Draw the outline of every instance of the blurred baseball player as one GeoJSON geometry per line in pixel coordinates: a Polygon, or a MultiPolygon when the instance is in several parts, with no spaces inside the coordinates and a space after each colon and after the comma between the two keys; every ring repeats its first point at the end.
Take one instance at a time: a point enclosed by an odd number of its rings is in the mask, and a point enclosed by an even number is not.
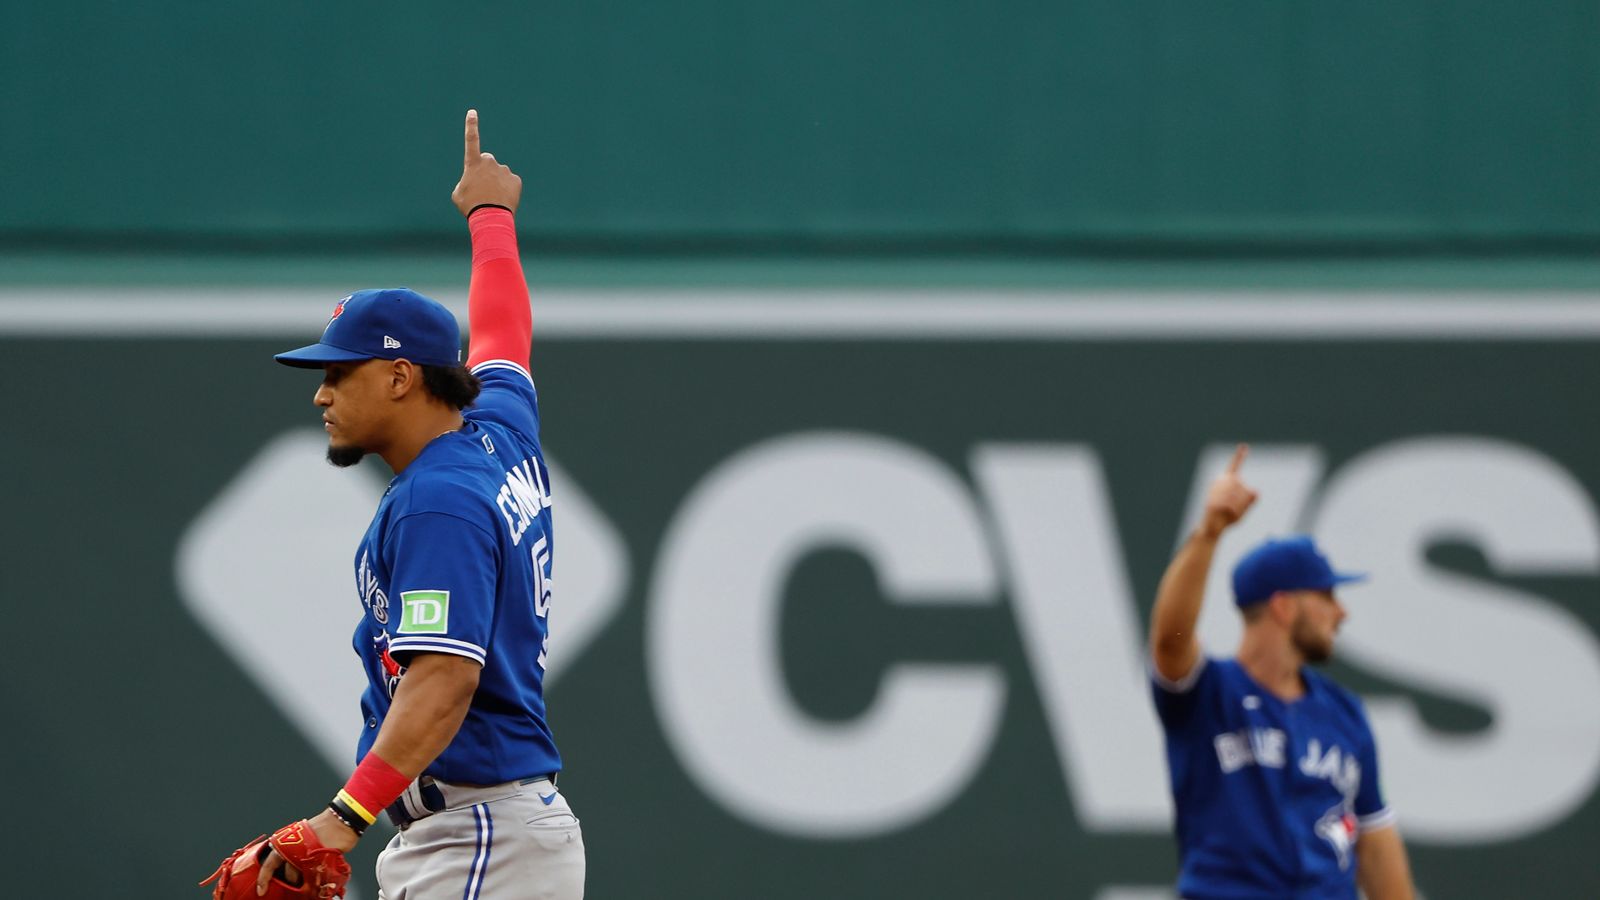
{"type": "Polygon", "coordinates": [[[443,306],[408,289],[366,290],[338,303],[319,342],[275,357],[284,364],[324,371],[314,398],[329,434],[328,460],[351,466],[368,453],[378,454],[395,474],[353,559],[355,584],[364,611],[353,641],[368,679],[356,771],[323,811],[244,848],[219,868],[216,896],[341,896],[349,873],[342,856],[381,813],[401,829],[377,859],[378,896],[391,900],[576,899],[584,895],[585,853],[579,823],[555,783],[562,764],[547,723],[542,688],[551,597],[552,533],[548,476],[539,441],[539,409],[528,366],[532,319],[512,221],[521,193],[521,179],[480,149],[477,113],[467,112],[464,171],[451,197],[468,221],[474,255],[468,305],[472,338],[464,367],[456,319],[443,306]]]}
{"type": "Polygon", "coordinates": [[[1399,900],[1415,897],[1406,853],[1392,813],[1380,793],[1376,747],[1359,698],[1307,666],[1330,659],[1337,629],[1346,615],[1333,589],[1360,576],[1336,573],[1308,537],[1268,540],[1243,558],[1232,573],[1235,599],[1246,624],[1235,659],[1206,658],[1194,632],[1214,551],[1222,533],[1242,517],[1258,496],[1238,476],[1248,449],[1241,444],[1226,471],[1209,488],[1202,520],[1171,562],[1160,584],[1150,629],[1155,705],[1165,733],[1181,861],[1178,893],[1187,900],[1355,899],[1358,885],[1370,900],[1399,900]]]}

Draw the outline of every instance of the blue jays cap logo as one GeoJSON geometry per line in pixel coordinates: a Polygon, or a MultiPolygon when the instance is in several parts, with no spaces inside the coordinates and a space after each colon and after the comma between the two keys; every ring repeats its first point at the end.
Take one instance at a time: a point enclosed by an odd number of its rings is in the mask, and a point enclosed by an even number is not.
{"type": "Polygon", "coordinates": [[[334,308],[324,329],[325,333],[344,312],[346,303],[351,299],[353,295],[347,295],[339,300],[334,308]]]}

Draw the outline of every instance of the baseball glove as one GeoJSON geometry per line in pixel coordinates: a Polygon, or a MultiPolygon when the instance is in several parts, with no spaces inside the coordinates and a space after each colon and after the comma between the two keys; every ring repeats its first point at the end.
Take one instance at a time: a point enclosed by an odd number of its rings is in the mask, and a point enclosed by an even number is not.
{"type": "Polygon", "coordinates": [[[283,827],[268,837],[258,837],[226,858],[212,875],[200,884],[217,883],[213,891],[213,900],[259,900],[255,887],[261,865],[270,849],[278,852],[288,864],[275,872],[263,897],[267,900],[301,900],[306,897],[327,900],[344,895],[351,870],[342,853],[322,844],[307,822],[303,820],[283,827]]]}

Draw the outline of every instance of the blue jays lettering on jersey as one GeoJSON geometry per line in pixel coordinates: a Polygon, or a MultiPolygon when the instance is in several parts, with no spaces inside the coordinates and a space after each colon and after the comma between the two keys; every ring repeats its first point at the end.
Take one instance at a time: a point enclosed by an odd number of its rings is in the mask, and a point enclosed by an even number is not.
{"type": "Polygon", "coordinates": [[[1155,676],[1155,705],[1164,730],[1177,817],[1176,829],[1181,861],[1178,895],[1191,900],[1285,900],[1356,900],[1355,842],[1360,830],[1388,826],[1394,817],[1381,796],[1374,739],[1358,697],[1309,668],[1301,668],[1307,693],[1293,701],[1284,701],[1258,685],[1235,659],[1203,659],[1183,681],[1174,683],[1155,676]]]}
{"type": "Polygon", "coordinates": [[[361,702],[366,725],[358,745],[357,760],[370,750],[412,653],[429,652],[463,655],[483,666],[469,711],[453,741],[423,773],[449,783],[494,784],[557,772],[562,764],[548,725],[542,689],[548,631],[553,543],[548,474],[539,445],[537,396],[530,377],[520,365],[499,360],[482,363],[473,370],[484,386],[476,402],[464,412],[462,429],[436,437],[390,484],[355,556],[356,579],[365,614],[353,638],[369,682],[361,702]]]}

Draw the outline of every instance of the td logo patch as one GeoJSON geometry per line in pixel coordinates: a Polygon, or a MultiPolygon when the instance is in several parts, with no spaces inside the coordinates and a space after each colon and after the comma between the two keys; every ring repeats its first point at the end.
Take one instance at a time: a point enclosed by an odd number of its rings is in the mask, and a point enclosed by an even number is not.
{"type": "Polygon", "coordinates": [[[449,591],[423,590],[402,592],[400,596],[402,605],[402,618],[396,634],[439,634],[448,632],[449,591]]]}

